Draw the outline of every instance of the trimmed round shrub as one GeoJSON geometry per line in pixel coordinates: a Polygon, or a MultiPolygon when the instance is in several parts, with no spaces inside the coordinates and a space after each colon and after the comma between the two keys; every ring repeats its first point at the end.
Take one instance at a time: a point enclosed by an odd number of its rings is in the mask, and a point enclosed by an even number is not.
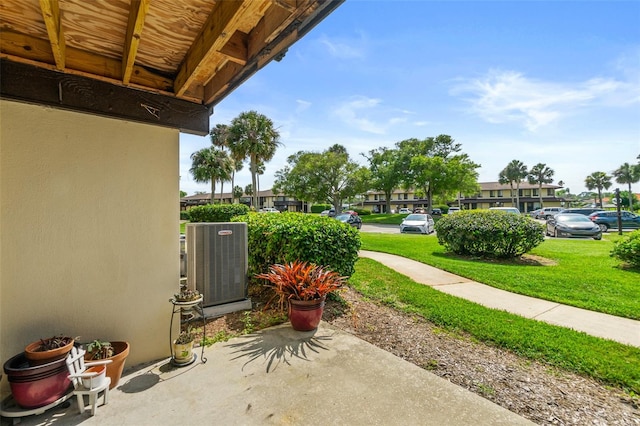
{"type": "Polygon", "coordinates": [[[181,210],[183,211],[180,211],[180,220],[185,220],[189,221],[190,220],[190,216],[189,211],[185,210],[181,210]]]}
{"type": "Polygon", "coordinates": [[[211,204],[207,205],[194,207],[188,210],[189,216],[191,222],[230,222],[233,217],[247,214],[249,211],[249,207],[243,204],[211,204]]]}
{"type": "Polygon", "coordinates": [[[520,256],[534,248],[544,241],[544,226],[528,217],[500,211],[479,210],[462,211],[452,215],[443,216],[435,225],[438,241],[449,251],[457,254],[497,258],[512,258],[520,256]]]}
{"type": "Polygon", "coordinates": [[[614,246],[611,252],[611,256],[619,259],[636,267],[640,267],[640,230],[636,230],[626,235],[614,243],[614,246]]]}
{"type": "Polygon", "coordinates": [[[370,215],[371,213],[371,211],[366,209],[360,208],[354,208],[353,210],[361,216],[370,215]]]}
{"type": "Polygon", "coordinates": [[[286,263],[296,260],[305,261],[329,268],[343,276],[350,276],[354,273],[354,269],[361,243],[358,230],[333,218],[290,212],[278,214],[268,214],[252,213],[244,216],[234,217],[233,222],[247,222],[248,233],[249,269],[248,273],[250,281],[257,282],[253,275],[267,272],[271,264],[286,263]]]}

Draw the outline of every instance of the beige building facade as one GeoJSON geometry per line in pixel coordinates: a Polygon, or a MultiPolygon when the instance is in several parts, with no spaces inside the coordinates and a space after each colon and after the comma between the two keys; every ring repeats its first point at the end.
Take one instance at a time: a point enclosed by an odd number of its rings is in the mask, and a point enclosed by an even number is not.
{"type": "Polygon", "coordinates": [[[178,130],[72,112],[24,103],[0,100],[0,359],[3,363],[33,341],[59,334],[78,336],[85,341],[95,339],[129,341],[131,348],[127,366],[169,356],[168,328],[171,310],[169,299],[177,287],[179,276],[178,210],[179,140],[178,130]]]}

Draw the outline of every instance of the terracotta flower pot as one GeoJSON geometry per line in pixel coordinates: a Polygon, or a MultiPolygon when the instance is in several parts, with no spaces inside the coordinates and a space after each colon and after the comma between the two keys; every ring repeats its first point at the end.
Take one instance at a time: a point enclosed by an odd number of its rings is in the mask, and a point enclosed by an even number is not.
{"type": "Polygon", "coordinates": [[[96,365],[98,366],[93,366],[87,369],[84,373],[95,373],[97,375],[85,378],[82,378],[83,386],[88,389],[94,389],[99,387],[103,385],[105,381],[106,377],[106,369],[107,371],[106,365],[96,365]]]}
{"type": "Polygon", "coordinates": [[[64,359],[71,350],[74,344],[74,339],[69,338],[70,342],[66,345],[62,347],[50,350],[42,351],[38,349],[43,345],[41,341],[31,343],[25,347],[25,356],[31,366],[43,365],[57,360],[64,359]]]}
{"type": "Polygon", "coordinates": [[[308,301],[304,301],[289,299],[289,319],[294,330],[301,331],[310,331],[317,328],[321,320],[325,303],[325,296],[324,298],[308,301]]]}
{"type": "MultiPolygon", "coordinates": [[[[112,341],[111,344],[114,350],[115,355],[104,359],[111,360],[113,361],[106,365],[106,375],[111,378],[111,383],[109,388],[112,389],[117,386],[123,371],[125,362],[130,350],[130,346],[128,342],[120,341],[112,341]]],[[[85,356],[85,361],[91,361],[91,354],[87,353],[85,356]]]]}

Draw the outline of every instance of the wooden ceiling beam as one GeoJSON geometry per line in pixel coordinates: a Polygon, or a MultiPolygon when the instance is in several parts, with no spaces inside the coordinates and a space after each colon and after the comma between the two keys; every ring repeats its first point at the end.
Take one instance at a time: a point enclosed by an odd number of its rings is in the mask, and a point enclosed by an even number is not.
{"type": "Polygon", "coordinates": [[[184,132],[205,136],[209,131],[209,118],[211,110],[204,105],[165,95],[141,90],[91,78],[52,70],[32,65],[0,59],[0,98],[30,103],[86,113],[178,129],[184,132]]]}
{"type": "MultiPolygon", "coordinates": [[[[67,66],[65,72],[75,73],[88,76],[105,81],[110,80],[116,80],[119,84],[122,80],[122,74],[121,61],[70,47],[66,47],[67,56],[66,60],[67,66]]],[[[48,42],[44,40],[9,31],[3,31],[0,40],[0,50],[4,53],[1,55],[17,62],[28,63],[40,62],[46,64],[51,64],[55,66],[48,42]],[[24,51],[29,51],[29,60],[24,59],[24,51]]],[[[156,90],[173,94],[173,80],[162,75],[156,74],[141,66],[134,66],[130,83],[156,90]]]]}
{"type": "Polygon", "coordinates": [[[57,69],[61,70],[65,70],[65,51],[66,47],[63,30],[61,25],[60,12],[58,0],[39,0],[42,15],[47,31],[50,45],[57,69]]]}
{"type": "Polygon", "coordinates": [[[201,32],[189,49],[181,66],[177,74],[174,85],[174,91],[179,97],[186,92],[194,81],[197,74],[204,61],[225,45],[228,39],[236,30],[230,27],[234,24],[236,15],[242,10],[243,1],[218,1],[214,7],[201,32]]]}
{"type": "Polygon", "coordinates": [[[122,66],[122,80],[125,85],[129,84],[133,70],[140,40],[145,20],[149,7],[149,0],[133,0],[131,3],[126,35],[125,39],[122,66]]]}
{"type": "Polygon", "coordinates": [[[235,31],[226,44],[221,48],[220,53],[228,58],[229,60],[241,65],[245,65],[247,63],[248,55],[248,51],[247,47],[248,41],[248,35],[240,31],[235,31]]]}

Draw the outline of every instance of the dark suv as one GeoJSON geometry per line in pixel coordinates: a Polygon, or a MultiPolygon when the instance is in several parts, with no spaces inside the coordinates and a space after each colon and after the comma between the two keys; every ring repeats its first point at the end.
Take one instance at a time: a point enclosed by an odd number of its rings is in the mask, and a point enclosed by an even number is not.
{"type": "Polygon", "coordinates": [[[602,209],[598,208],[567,208],[569,209],[562,210],[561,214],[562,213],[572,213],[581,214],[587,216],[595,212],[603,211],[602,209]]]}
{"type": "MultiPolygon", "coordinates": [[[[617,211],[599,211],[590,214],[588,217],[599,226],[602,232],[606,232],[610,228],[617,228],[618,224],[617,211]]],[[[627,211],[621,211],[622,228],[640,228],[640,216],[627,211]]]]}

